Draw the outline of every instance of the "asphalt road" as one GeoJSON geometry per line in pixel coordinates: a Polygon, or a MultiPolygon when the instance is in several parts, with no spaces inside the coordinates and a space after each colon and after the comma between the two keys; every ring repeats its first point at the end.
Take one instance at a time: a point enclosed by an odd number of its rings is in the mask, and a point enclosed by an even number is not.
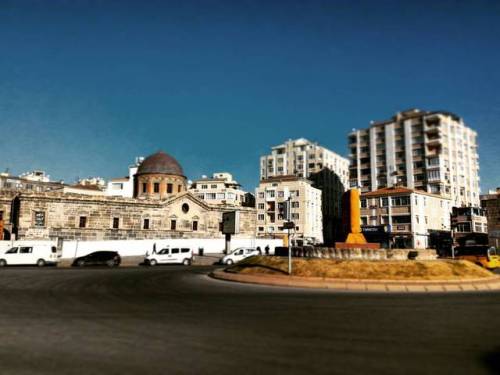
{"type": "Polygon", "coordinates": [[[427,295],[360,294],[258,286],[230,283],[210,279],[205,275],[212,267],[171,267],[151,268],[94,269],[16,268],[0,269],[0,374],[336,374],[500,374],[500,294],[488,293],[427,295]]]}

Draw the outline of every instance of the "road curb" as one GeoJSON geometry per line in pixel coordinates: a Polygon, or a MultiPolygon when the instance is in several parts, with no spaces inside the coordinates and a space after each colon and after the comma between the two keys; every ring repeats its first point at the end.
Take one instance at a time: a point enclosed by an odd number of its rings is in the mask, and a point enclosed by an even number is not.
{"type": "Polygon", "coordinates": [[[223,270],[217,270],[210,273],[210,276],[216,279],[236,282],[277,286],[324,289],[342,291],[390,293],[441,293],[445,292],[450,293],[465,292],[488,291],[500,291],[500,276],[495,276],[479,279],[470,279],[458,281],[442,280],[425,280],[419,281],[411,280],[407,281],[389,280],[372,280],[362,279],[358,280],[348,279],[329,279],[310,277],[303,277],[280,275],[269,275],[241,274],[230,272],[223,270]]]}

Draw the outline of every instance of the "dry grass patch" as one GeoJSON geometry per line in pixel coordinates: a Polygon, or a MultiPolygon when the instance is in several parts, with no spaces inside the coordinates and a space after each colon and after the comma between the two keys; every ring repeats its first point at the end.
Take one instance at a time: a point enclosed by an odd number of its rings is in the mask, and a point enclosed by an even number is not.
{"type": "MultiPolygon", "coordinates": [[[[292,268],[294,276],[330,278],[336,279],[413,280],[455,280],[480,278],[493,276],[492,273],[468,261],[439,260],[431,261],[377,261],[355,260],[343,260],[308,258],[294,258],[292,268]]],[[[247,258],[227,270],[244,274],[287,274],[288,268],[288,259],[284,257],[264,256],[247,258]]]]}

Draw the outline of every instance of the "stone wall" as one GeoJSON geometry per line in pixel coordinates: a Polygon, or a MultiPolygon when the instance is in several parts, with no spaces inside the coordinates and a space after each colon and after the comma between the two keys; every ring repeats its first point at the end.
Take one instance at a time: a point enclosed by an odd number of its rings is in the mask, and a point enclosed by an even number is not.
{"type": "MultiPolygon", "coordinates": [[[[106,240],[139,239],[196,238],[221,238],[223,234],[219,233],[219,224],[222,220],[222,214],[227,208],[209,205],[189,193],[185,192],[169,200],[164,201],[100,196],[88,196],[51,193],[23,194],[19,195],[19,211],[18,238],[45,239],[60,237],[67,240],[106,240]],[[85,227],[80,227],[81,217],[85,217],[85,227]],[[118,228],[114,228],[113,224],[115,217],[118,221],[118,228]],[[145,228],[145,220],[148,220],[149,228],[145,228]],[[45,217],[42,224],[40,217],[45,217]]],[[[240,212],[240,235],[255,236],[255,212],[253,208],[241,207],[240,212]]]]}
{"type": "Polygon", "coordinates": [[[5,192],[5,191],[0,193],[0,210],[2,213],[2,215],[4,223],[10,223],[11,215],[11,208],[12,202],[16,195],[16,193],[12,192],[5,192]]]}
{"type": "Polygon", "coordinates": [[[340,249],[321,247],[310,247],[302,250],[298,249],[292,254],[295,256],[314,257],[318,258],[339,259],[362,260],[406,260],[410,259],[421,260],[433,260],[437,259],[437,254],[435,250],[429,249],[424,250],[402,249],[349,249],[340,249]]]}

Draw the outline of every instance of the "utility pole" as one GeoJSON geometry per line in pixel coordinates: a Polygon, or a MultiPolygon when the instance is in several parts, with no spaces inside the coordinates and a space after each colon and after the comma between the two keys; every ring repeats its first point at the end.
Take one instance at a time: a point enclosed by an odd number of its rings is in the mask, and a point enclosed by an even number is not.
{"type": "Polygon", "coordinates": [[[286,225],[288,232],[288,274],[291,275],[292,273],[292,265],[291,246],[291,240],[290,236],[291,232],[291,228],[294,224],[291,220],[291,196],[289,195],[285,203],[284,208],[285,213],[286,225]]]}

